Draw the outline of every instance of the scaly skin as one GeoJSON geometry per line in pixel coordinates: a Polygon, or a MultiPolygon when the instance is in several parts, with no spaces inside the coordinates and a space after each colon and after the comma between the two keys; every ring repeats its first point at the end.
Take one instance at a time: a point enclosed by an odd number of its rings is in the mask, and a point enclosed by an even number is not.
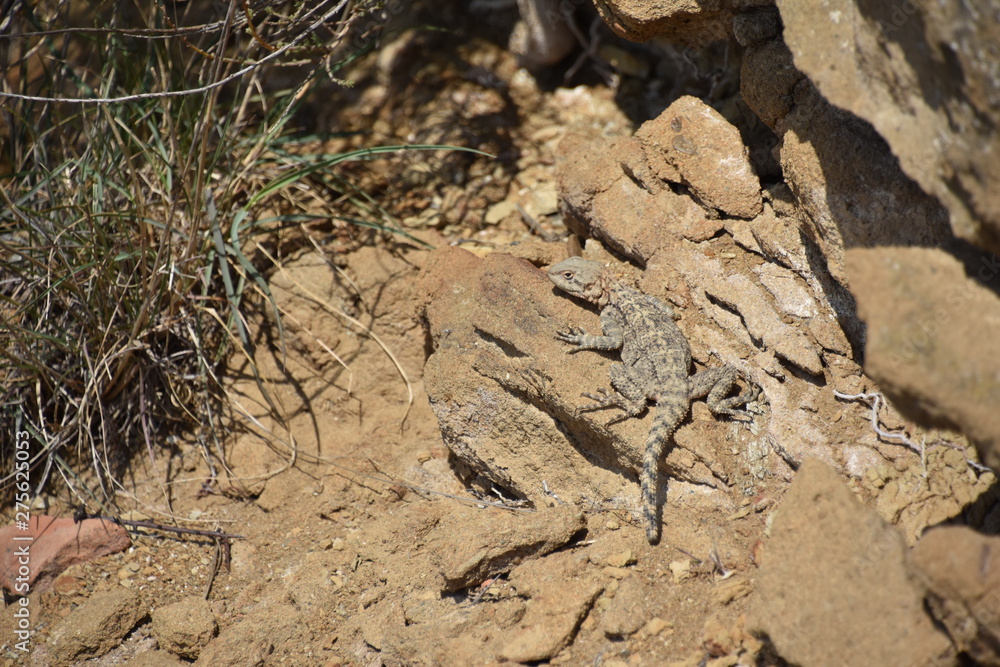
{"type": "Polygon", "coordinates": [[[663,301],[617,282],[598,262],[573,257],[549,268],[548,275],[551,281],[564,292],[600,306],[603,335],[595,336],[574,328],[557,334],[559,339],[575,345],[571,352],[582,350],[620,350],[621,362],[610,368],[611,393],[601,388],[598,395],[583,394],[597,402],[580,408],[585,411],[617,406],[626,413],[608,423],[640,415],[647,409],[647,400],[655,404],[655,419],[646,441],[640,479],[647,538],[652,545],[660,539],[659,505],[657,501],[659,464],[666,443],[689,412],[691,399],[705,397],[712,412],[718,415],[736,415],[741,413],[733,409],[750,401],[757,394],[753,391],[734,398],[726,398],[737,377],[735,369],[728,367],[710,369],[690,376],[691,358],[688,342],[675,323],[671,308],[663,301]]]}

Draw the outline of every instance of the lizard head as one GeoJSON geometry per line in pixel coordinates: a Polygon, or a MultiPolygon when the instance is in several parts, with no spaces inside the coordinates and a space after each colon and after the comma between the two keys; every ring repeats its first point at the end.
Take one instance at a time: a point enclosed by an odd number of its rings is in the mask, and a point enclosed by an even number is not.
{"type": "Polygon", "coordinates": [[[547,273],[550,280],[559,288],[568,293],[599,305],[606,295],[603,277],[604,267],[601,263],[584,259],[580,257],[572,257],[549,268],[547,273]]]}

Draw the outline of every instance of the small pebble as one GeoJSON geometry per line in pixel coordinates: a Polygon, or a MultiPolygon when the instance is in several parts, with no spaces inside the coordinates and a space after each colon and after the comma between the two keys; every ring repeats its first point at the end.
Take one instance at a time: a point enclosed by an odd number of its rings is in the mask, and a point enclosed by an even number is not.
{"type": "Polygon", "coordinates": [[[654,617],[646,623],[640,632],[644,636],[653,636],[660,635],[665,630],[669,628],[672,629],[672,624],[660,617],[654,617]]]}
{"type": "Polygon", "coordinates": [[[691,564],[690,560],[685,560],[681,561],[674,561],[669,564],[669,568],[673,575],[675,582],[678,582],[690,576],[691,564]]]}
{"type": "Polygon", "coordinates": [[[636,563],[636,558],[631,550],[626,550],[626,551],[611,555],[607,557],[606,562],[609,566],[617,568],[623,568],[636,563]]]}

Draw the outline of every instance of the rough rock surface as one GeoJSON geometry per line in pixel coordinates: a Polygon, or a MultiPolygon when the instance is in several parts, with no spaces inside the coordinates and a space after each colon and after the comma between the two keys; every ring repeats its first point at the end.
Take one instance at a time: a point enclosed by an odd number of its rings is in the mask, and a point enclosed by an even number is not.
{"type": "Polygon", "coordinates": [[[711,107],[691,96],[682,97],[659,116],[645,123],[633,136],[606,142],[571,134],[560,143],[560,192],[566,212],[584,226],[578,230],[597,237],[616,250],[644,262],[661,247],[677,237],[698,241],[709,239],[723,227],[715,209],[736,217],[752,218],[762,211],[760,185],[737,129],[711,107]],[[679,185],[690,189],[695,198],[674,191],[679,185]]]}
{"type": "Polygon", "coordinates": [[[957,648],[979,665],[1000,665],[1000,549],[1000,537],[979,534],[965,526],[945,526],[930,530],[912,551],[911,568],[927,587],[929,602],[935,616],[948,631],[957,648]]]}
{"type": "Polygon", "coordinates": [[[52,631],[45,646],[45,651],[51,658],[53,664],[69,664],[75,661],[103,655],[119,644],[124,637],[147,615],[136,593],[123,589],[95,596],[64,618],[52,631]]]}
{"type": "Polygon", "coordinates": [[[157,651],[146,651],[134,657],[126,663],[124,663],[125,667],[182,667],[188,664],[167,651],[155,650],[157,651]]]}
{"type": "Polygon", "coordinates": [[[721,221],[708,219],[706,211],[691,198],[674,192],[669,186],[670,182],[678,183],[682,180],[678,171],[667,163],[655,145],[645,148],[636,136],[605,142],[574,134],[563,139],[559,146],[559,194],[570,225],[581,235],[599,238],[610,248],[644,263],[661,247],[677,237],[702,240],[712,237],[722,226],[721,221]]]}
{"type": "Polygon", "coordinates": [[[484,491],[495,483],[522,497],[541,497],[546,485],[559,494],[569,489],[595,497],[614,498],[624,493],[622,474],[629,461],[608,445],[587,447],[586,454],[602,462],[597,469],[554,423],[552,412],[561,420],[574,420],[570,396],[580,394],[572,389],[573,377],[565,377],[562,404],[550,407],[540,400],[549,381],[547,369],[534,360],[558,359],[579,372],[586,367],[579,358],[565,357],[563,345],[555,338],[556,322],[550,309],[565,304],[565,300],[556,298],[548,278],[528,263],[500,253],[481,260],[463,250],[449,249],[438,252],[426,265],[421,290],[427,297],[426,317],[435,351],[425,366],[425,386],[450,449],[475,472],[488,478],[484,491]],[[488,443],[504,443],[492,448],[488,443]]]}
{"type": "Polygon", "coordinates": [[[905,568],[906,548],[901,534],[861,504],[832,468],[811,458],[805,461],[775,514],[758,577],[758,596],[754,604],[750,623],[768,636],[784,659],[797,664],[820,665],[930,665],[953,658],[947,636],[936,629],[924,611],[921,588],[909,579],[905,568]],[[831,579],[833,573],[851,572],[851,577],[831,579]]]}
{"type": "Polygon", "coordinates": [[[246,633],[235,629],[233,631],[221,633],[219,637],[208,645],[200,654],[199,659],[193,664],[209,666],[209,665],[258,667],[262,666],[273,651],[273,643],[265,637],[248,637],[246,633]]]}
{"type": "Polygon", "coordinates": [[[531,597],[531,602],[526,608],[523,619],[511,630],[508,640],[498,655],[504,660],[525,663],[532,663],[552,658],[561,648],[570,642],[578,627],[604,588],[599,582],[580,577],[579,567],[565,562],[565,557],[548,561],[535,561],[512,572],[511,585],[520,593],[531,597]],[[565,594],[568,585],[570,595],[565,594]]]}
{"type": "MultiPolygon", "coordinates": [[[[978,291],[977,306],[994,313],[1000,306],[995,255],[970,258],[972,251],[953,241],[953,232],[994,252],[998,249],[1000,210],[995,193],[996,157],[983,147],[991,145],[993,123],[984,121],[997,109],[990,93],[993,29],[949,8],[920,6],[915,3],[874,7],[839,0],[821,5],[780,2],[781,23],[764,9],[740,15],[735,33],[744,46],[741,88],[746,103],[779,135],[782,172],[793,194],[802,229],[822,255],[810,263],[824,262],[838,285],[825,284],[825,291],[855,348],[864,343],[866,332],[854,320],[855,298],[866,300],[868,314],[910,311],[924,327],[942,322],[934,313],[957,313],[954,295],[969,294],[970,279],[952,271],[937,274],[929,291],[887,292],[884,285],[857,275],[852,280],[845,269],[845,253],[855,247],[867,248],[867,257],[883,252],[888,263],[900,251],[885,246],[931,246],[961,262],[992,291],[978,291]]],[[[983,457],[1000,461],[994,449],[999,433],[994,415],[980,421],[968,392],[956,394],[950,388],[971,389],[959,368],[974,359],[977,377],[995,376],[994,357],[984,345],[984,330],[970,320],[944,336],[935,333],[935,353],[913,366],[886,363],[888,355],[899,357],[915,337],[928,337],[885,316],[877,329],[867,331],[881,340],[871,371],[910,414],[929,423],[956,423],[986,448],[983,457]],[[938,368],[933,381],[919,377],[931,362],[938,368]],[[964,361],[950,368],[937,362],[960,358],[964,361]]],[[[976,397],[991,390],[980,382],[976,397]]]]}
{"type": "Polygon", "coordinates": [[[218,626],[208,602],[200,596],[191,596],[178,602],[161,607],[153,611],[150,631],[156,638],[161,648],[181,657],[193,660],[197,658],[204,646],[208,644],[217,632],[218,626]]]}
{"type": "Polygon", "coordinates": [[[968,523],[990,533],[1000,531],[1000,506],[995,501],[1000,490],[996,486],[996,477],[990,473],[977,476],[970,475],[969,462],[963,449],[940,445],[940,441],[932,438],[920,464],[912,464],[901,470],[897,466],[879,465],[868,469],[861,479],[862,485],[875,499],[875,509],[884,520],[894,525],[901,531],[909,546],[916,544],[928,526],[934,526],[953,521],[955,517],[963,516],[968,523]]]}
{"type": "MultiPolygon", "coordinates": [[[[462,526],[469,538],[458,545],[449,537],[434,550],[447,590],[460,590],[507,572],[517,563],[543,556],[568,543],[573,536],[586,526],[581,512],[572,506],[563,505],[526,515],[515,512],[498,513],[458,512],[442,519],[438,532],[449,536],[458,526],[462,526]]],[[[431,533],[429,540],[435,544],[435,534],[431,533]]]]}
{"type": "MultiPolygon", "coordinates": [[[[475,475],[472,483],[488,493],[493,485],[543,505],[549,492],[564,498],[592,497],[632,511],[637,505],[636,476],[651,415],[607,427],[608,415],[577,412],[581,394],[607,384],[609,358],[568,354],[554,333],[570,324],[591,331],[599,329],[595,312],[555,292],[541,271],[524,261],[498,252],[480,260],[461,250],[447,249],[434,253],[426,264],[419,292],[426,295],[425,313],[434,350],[425,368],[425,386],[449,448],[475,475]]],[[[681,427],[663,465],[669,476],[710,490],[715,503],[729,503],[727,489],[749,497],[791,476],[791,467],[808,455],[819,456],[858,477],[883,456],[896,457],[899,449],[878,441],[873,433],[862,433],[855,441],[843,441],[831,432],[831,419],[843,409],[828,385],[850,394],[863,388],[833,314],[820,308],[808,282],[744,253],[723,238],[698,251],[679,241],[663,247],[648,263],[639,287],[679,306],[681,328],[691,343],[694,357],[702,366],[732,364],[763,388],[770,408],[750,427],[716,421],[696,401],[691,422],[681,427]],[[783,279],[770,282],[773,293],[753,285],[748,265],[783,279]],[[811,333],[825,321],[834,352],[811,333]],[[817,376],[814,382],[788,382],[802,372],[817,376]],[[739,261],[721,259],[720,254],[739,255],[739,261]]]]}
{"type": "Polygon", "coordinates": [[[996,146],[994,123],[986,120],[997,116],[999,84],[995,46],[1000,38],[1000,28],[995,21],[975,18],[989,15],[996,8],[986,0],[959,5],[948,3],[856,3],[849,0],[835,0],[821,4],[778,1],[785,28],[784,34],[797,68],[810,77],[822,95],[832,104],[870,122],[897,155],[904,171],[947,207],[955,234],[995,253],[1000,252],[1000,160],[991,148],[996,146]]]}
{"type": "Polygon", "coordinates": [[[982,447],[984,460],[992,467],[1000,466],[1000,334],[1000,299],[975,278],[984,276],[996,280],[1000,264],[981,263],[967,268],[941,249],[919,248],[885,248],[877,249],[851,249],[848,254],[848,271],[852,283],[866,287],[858,292],[859,313],[868,325],[866,368],[892,398],[899,409],[915,420],[961,429],[982,447]],[[957,339],[965,344],[960,347],[954,344],[957,339]]]}
{"type": "Polygon", "coordinates": [[[691,96],[682,96],[655,119],[646,122],[635,134],[643,148],[646,158],[665,179],[686,185],[702,203],[734,217],[752,218],[761,212],[762,204],[759,182],[748,159],[748,151],[737,129],[718,112],[701,100],[691,96]],[[660,160],[666,160],[667,168],[656,169],[660,160]],[[674,170],[680,178],[669,178],[674,170]]]}
{"type": "Polygon", "coordinates": [[[947,211],[904,173],[886,143],[869,123],[833,106],[794,65],[792,54],[779,37],[748,48],[744,56],[741,87],[745,101],[775,132],[781,140],[779,149],[783,174],[796,199],[804,229],[820,249],[832,275],[846,285],[843,269],[843,254],[846,247],[881,245],[931,245],[944,243],[951,235],[947,222],[947,211]]]}
{"type": "Polygon", "coordinates": [[[731,23],[734,15],[745,8],[771,4],[769,0],[717,0],[695,3],[674,0],[653,3],[624,0],[600,0],[595,3],[602,18],[617,34],[634,41],[644,41],[657,36],[693,46],[701,46],[717,40],[726,39],[731,32],[731,23]]]}
{"type": "Polygon", "coordinates": [[[630,575],[622,579],[604,613],[601,620],[601,626],[606,635],[613,637],[619,637],[631,635],[640,630],[648,620],[644,615],[642,601],[646,590],[636,575],[630,575]]]}
{"type": "Polygon", "coordinates": [[[20,591],[15,587],[19,582],[19,550],[28,545],[30,553],[27,581],[32,592],[43,592],[49,589],[58,576],[68,567],[127,549],[133,542],[124,527],[111,521],[100,519],[87,519],[79,523],[70,518],[59,518],[41,515],[31,515],[26,532],[13,524],[0,529],[0,585],[8,594],[17,595],[20,591]],[[34,538],[29,542],[18,538],[34,538]]]}

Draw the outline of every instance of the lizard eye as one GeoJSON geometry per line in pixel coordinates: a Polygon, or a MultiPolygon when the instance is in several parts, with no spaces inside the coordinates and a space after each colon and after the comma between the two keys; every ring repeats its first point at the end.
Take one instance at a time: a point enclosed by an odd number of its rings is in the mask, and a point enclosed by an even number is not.
{"type": "Polygon", "coordinates": [[[562,274],[564,279],[569,280],[571,280],[573,276],[572,272],[567,271],[562,274]]]}

